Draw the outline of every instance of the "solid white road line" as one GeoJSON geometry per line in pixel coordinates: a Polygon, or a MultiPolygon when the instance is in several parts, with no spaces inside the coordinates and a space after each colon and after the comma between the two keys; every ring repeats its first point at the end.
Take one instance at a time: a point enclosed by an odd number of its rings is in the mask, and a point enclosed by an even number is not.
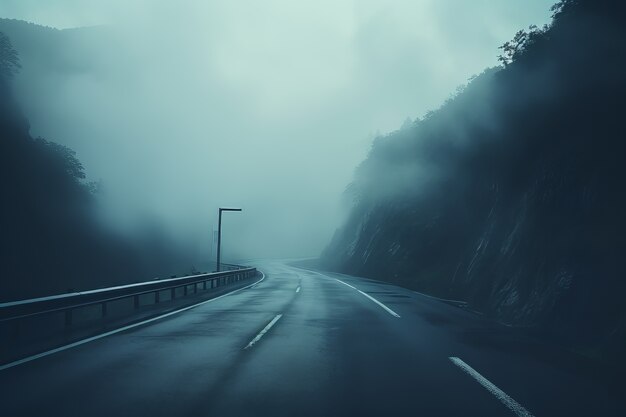
{"type": "Polygon", "coordinates": [[[20,365],[41,358],[79,346],[115,334],[137,327],[180,313],[189,310],[198,306],[212,302],[227,296],[244,290],[253,287],[265,279],[265,275],[263,272],[259,271],[262,275],[261,279],[254,283],[236,290],[208,300],[177,310],[155,317],[110,331],[63,346],[44,352],[34,355],[2,365],[0,365],[0,371],[20,365]]]}
{"type": "Polygon", "coordinates": [[[531,413],[500,389],[463,361],[457,357],[448,357],[452,362],[472,377],[498,399],[508,408],[519,417],[534,417],[531,413]]]}
{"type": "Polygon", "coordinates": [[[300,292],[301,287],[299,286],[298,286],[295,292],[297,293],[300,292]]]}
{"type": "Polygon", "coordinates": [[[369,295],[355,287],[345,282],[335,278],[335,280],[357,291],[375,303],[381,307],[390,314],[395,317],[400,318],[401,316],[391,309],[385,305],[369,295]]]}
{"type": "Polygon", "coordinates": [[[251,347],[263,337],[266,332],[270,330],[273,325],[282,317],[282,314],[278,314],[265,326],[262,331],[243,348],[247,349],[251,347]]]}
{"type": "Polygon", "coordinates": [[[315,271],[301,268],[293,266],[291,268],[299,269],[306,272],[315,274],[323,277],[329,279],[334,279],[339,282],[357,291],[378,305],[390,314],[395,317],[400,318],[401,316],[391,309],[385,305],[369,295],[355,287],[347,283],[336,278],[332,278],[330,277],[315,271]]]}

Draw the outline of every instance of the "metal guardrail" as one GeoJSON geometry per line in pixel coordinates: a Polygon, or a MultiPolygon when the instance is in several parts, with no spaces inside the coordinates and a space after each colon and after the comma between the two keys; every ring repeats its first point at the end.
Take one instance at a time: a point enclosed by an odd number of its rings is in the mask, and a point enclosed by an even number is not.
{"type": "Polygon", "coordinates": [[[201,284],[203,290],[220,287],[255,276],[257,272],[256,268],[250,267],[239,267],[240,269],[175,278],[152,281],[100,289],[4,303],[0,303],[0,322],[12,321],[52,313],[65,312],[65,325],[72,325],[72,313],[75,309],[92,305],[101,305],[102,317],[107,317],[107,303],[133,297],[135,310],[140,306],[139,296],[151,293],[155,293],[155,303],[159,303],[161,292],[170,291],[170,297],[168,301],[176,299],[176,289],[184,288],[184,296],[188,295],[190,286],[195,294],[201,284]]]}
{"type": "Polygon", "coordinates": [[[221,272],[236,270],[249,268],[248,266],[244,266],[233,264],[231,264],[222,262],[220,263],[222,271],[221,272]]]}

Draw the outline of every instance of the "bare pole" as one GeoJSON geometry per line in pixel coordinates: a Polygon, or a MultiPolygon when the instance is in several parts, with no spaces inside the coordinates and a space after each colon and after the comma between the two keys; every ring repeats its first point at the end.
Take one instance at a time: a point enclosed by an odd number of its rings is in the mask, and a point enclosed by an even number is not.
{"type": "Polygon", "coordinates": [[[239,212],[243,210],[240,208],[221,208],[220,206],[218,216],[218,235],[217,250],[216,271],[220,273],[221,267],[221,233],[222,213],[224,211],[235,211],[239,212]]]}

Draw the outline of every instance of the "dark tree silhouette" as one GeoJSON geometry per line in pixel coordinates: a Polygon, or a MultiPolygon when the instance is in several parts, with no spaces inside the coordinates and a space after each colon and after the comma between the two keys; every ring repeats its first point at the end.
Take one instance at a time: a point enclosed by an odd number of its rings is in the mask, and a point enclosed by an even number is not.
{"type": "Polygon", "coordinates": [[[179,260],[175,252],[156,234],[145,240],[130,241],[107,230],[95,215],[96,202],[92,195],[98,186],[94,183],[86,183],[84,169],[73,150],[45,139],[31,137],[27,120],[22,114],[11,91],[11,79],[19,68],[19,59],[8,38],[0,33],[0,193],[1,197],[0,212],[0,301],[6,301],[65,292],[69,289],[80,290],[149,279],[155,276],[169,276],[179,260]]]}

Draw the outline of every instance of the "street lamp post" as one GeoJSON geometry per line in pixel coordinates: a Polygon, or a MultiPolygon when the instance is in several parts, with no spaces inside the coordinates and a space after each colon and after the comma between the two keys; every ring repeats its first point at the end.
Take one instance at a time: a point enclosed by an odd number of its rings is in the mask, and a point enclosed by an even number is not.
{"type": "Polygon", "coordinates": [[[221,230],[222,212],[225,211],[234,211],[239,212],[243,210],[240,208],[221,208],[220,206],[219,210],[218,223],[218,231],[217,254],[217,263],[216,272],[220,272],[220,265],[221,245],[221,230]]]}

